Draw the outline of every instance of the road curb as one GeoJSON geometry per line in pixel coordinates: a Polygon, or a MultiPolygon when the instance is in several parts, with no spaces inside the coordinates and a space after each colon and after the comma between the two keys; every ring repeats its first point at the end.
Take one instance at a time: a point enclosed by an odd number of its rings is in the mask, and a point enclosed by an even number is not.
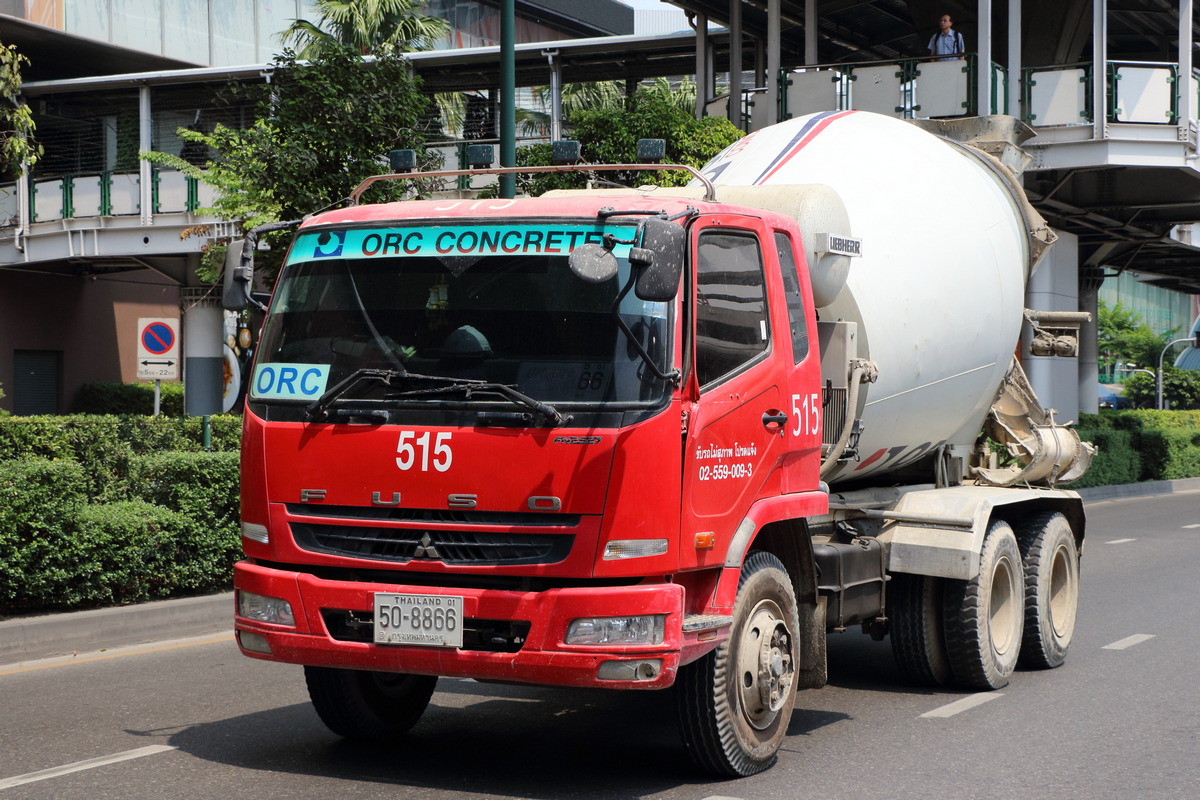
{"type": "MultiPolygon", "coordinates": [[[[17,618],[0,622],[0,665],[70,654],[74,652],[90,652],[163,640],[199,636],[232,630],[233,617],[233,592],[207,596],[161,601],[129,606],[17,618]]],[[[1087,488],[1078,491],[1087,503],[1113,500],[1200,491],[1200,478],[1087,488]]]]}
{"type": "Polygon", "coordinates": [[[159,601],[129,606],[24,617],[0,621],[0,665],[72,654],[76,652],[90,652],[169,639],[199,636],[231,630],[233,621],[233,592],[215,595],[159,601]]]}
{"type": "Polygon", "coordinates": [[[1200,478],[1188,478],[1184,479],[1094,487],[1077,490],[1085,502],[1096,502],[1108,500],[1143,497],[1200,491],[1200,478]]]}

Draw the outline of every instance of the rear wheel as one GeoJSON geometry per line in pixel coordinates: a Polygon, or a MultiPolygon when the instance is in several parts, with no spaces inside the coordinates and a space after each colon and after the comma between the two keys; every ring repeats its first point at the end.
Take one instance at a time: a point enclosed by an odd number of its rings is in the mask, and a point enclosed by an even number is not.
{"type": "Polygon", "coordinates": [[[680,671],[678,693],[681,734],[693,759],[701,768],[722,776],[738,777],[756,774],[771,766],[786,734],[797,689],[796,674],[799,657],[797,601],[789,575],[781,562],[771,554],[756,551],[748,556],[741,572],[730,637],[717,649],[680,671]]]}
{"type": "Polygon", "coordinates": [[[1078,603],[1079,581],[1079,559],[1074,535],[1065,517],[1058,512],[1034,517],[1020,529],[1019,542],[1024,562],[1025,616],[1020,665],[1027,668],[1042,669],[1055,668],[1064,663],[1074,632],[1078,603]]]}
{"type": "Polygon", "coordinates": [[[388,739],[402,735],[414,726],[428,705],[437,681],[437,677],[305,666],[305,677],[311,701],[321,720],[334,733],[353,739],[388,739]]]}
{"type": "Polygon", "coordinates": [[[995,520],[990,523],[982,548],[979,573],[969,581],[945,580],[943,619],[946,648],[955,681],[964,687],[979,689],[997,689],[1007,685],[1016,665],[1021,646],[1024,615],[1023,569],[1021,556],[1015,536],[1007,522],[995,520]]]}
{"type": "Polygon", "coordinates": [[[953,676],[946,649],[943,631],[943,588],[941,578],[903,573],[894,573],[887,585],[887,612],[893,654],[902,677],[910,683],[922,686],[942,686],[951,682],[953,676]]]}

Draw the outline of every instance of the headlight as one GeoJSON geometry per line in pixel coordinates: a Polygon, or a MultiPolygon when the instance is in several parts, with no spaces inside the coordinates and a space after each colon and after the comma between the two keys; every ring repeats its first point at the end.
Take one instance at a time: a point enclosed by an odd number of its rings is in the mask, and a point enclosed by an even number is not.
{"type": "Polygon", "coordinates": [[[289,602],[283,599],[258,595],[244,591],[238,591],[238,615],[244,618],[278,625],[295,626],[295,619],[289,602]]]}
{"type": "Polygon", "coordinates": [[[630,540],[614,540],[606,543],[603,555],[603,560],[616,560],[661,555],[665,554],[668,549],[668,539],[632,539],[630,540]]]}
{"type": "Polygon", "coordinates": [[[595,618],[582,618],[574,620],[569,624],[565,640],[565,644],[578,645],[660,645],[664,640],[665,615],[648,615],[642,616],[595,618]]]}

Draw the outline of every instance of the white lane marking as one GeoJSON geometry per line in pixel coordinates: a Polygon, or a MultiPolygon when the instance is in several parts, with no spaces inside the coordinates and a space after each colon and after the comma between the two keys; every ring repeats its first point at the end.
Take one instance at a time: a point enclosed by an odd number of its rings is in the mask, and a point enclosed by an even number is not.
{"type": "Polygon", "coordinates": [[[947,718],[976,707],[1003,696],[1001,692],[991,692],[972,695],[924,713],[919,716],[922,718],[947,718]]]}
{"type": "Polygon", "coordinates": [[[166,745],[152,745],[123,752],[20,775],[5,779],[0,779],[0,790],[86,770],[124,761],[138,758],[176,749],[175,747],[166,745]]]}
{"type": "Polygon", "coordinates": [[[1194,523],[1196,524],[1192,524],[1181,526],[1185,529],[1193,529],[1200,528],[1200,523],[1194,523]]]}
{"type": "Polygon", "coordinates": [[[726,796],[716,795],[714,796],[707,796],[701,800],[744,800],[741,798],[726,796]]]}
{"type": "Polygon", "coordinates": [[[1135,541],[1137,540],[1134,538],[1122,538],[1124,539],[1111,540],[1105,543],[1108,544],[1122,544],[1135,541]]]}
{"type": "Polygon", "coordinates": [[[1153,638],[1155,638],[1155,635],[1143,634],[1135,634],[1122,639],[1102,647],[1102,649],[1119,650],[1124,650],[1153,638]]]}

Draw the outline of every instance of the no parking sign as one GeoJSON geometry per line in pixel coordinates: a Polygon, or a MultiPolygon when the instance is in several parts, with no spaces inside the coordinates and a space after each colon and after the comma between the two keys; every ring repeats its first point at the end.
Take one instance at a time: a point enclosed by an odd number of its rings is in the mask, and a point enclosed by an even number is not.
{"type": "Polygon", "coordinates": [[[178,380],[178,370],[179,320],[170,318],[139,318],[138,323],[138,342],[137,379],[170,380],[178,380]]]}

